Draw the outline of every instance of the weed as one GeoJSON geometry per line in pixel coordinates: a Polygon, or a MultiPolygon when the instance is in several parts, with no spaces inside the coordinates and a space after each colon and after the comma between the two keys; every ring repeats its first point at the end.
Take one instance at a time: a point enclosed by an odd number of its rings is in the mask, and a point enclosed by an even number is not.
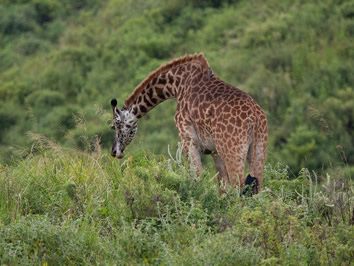
{"type": "Polygon", "coordinates": [[[252,197],[242,197],[236,188],[221,196],[218,195],[216,180],[207,168],[198,180],[178,152],[175,158],[167,159],[141,151],[135,158],[127,156],[123,161],[115,160],[95,149],[90,152],[80,152],[62,147],[36,135],[41,144],[36,146],[36,152],[25,159],[9,166],[0,166],[0,262],[7,264],[96,264],[147,264],[299,264],[348,264],[354,259],[353,238],[353,190],[350,179],[328,174],[322,183],[315,173],[304,169],[295,177],[289,177],[287,167],[282,165],[266,165],[263,190],[252,197]]]}

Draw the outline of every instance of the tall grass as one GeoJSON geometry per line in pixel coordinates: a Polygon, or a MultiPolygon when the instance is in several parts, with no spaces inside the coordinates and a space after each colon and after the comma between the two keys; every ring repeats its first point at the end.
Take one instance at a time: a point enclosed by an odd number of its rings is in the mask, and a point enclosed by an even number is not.
{"type": "Polygon", "coordinates": [[[253,197],[241,197],[237,189],[219,197],[213,171],[205,170],[200,179],[196,179],[192,172],[182,160],[180,150],[169,159],[141,151],[137,156],[118,161],[100,152],[98,141],[92,152],[82,152],[62,147],[41,136],[32,134],[34,141],[33,152],[27,159],[0,166],[0,262],[6,264],[179,264],[189,265],[222,264],[244,264],[248,265],[263,264],[297,264],[349,264],[354,260],[353,225],[353,188],[351,180],[328,174],[324,182],[320,182],[315,174],[303,169],[297,178],[289,178],[287,167],[279,164],[266,166],[263,190],[253,197]]]}

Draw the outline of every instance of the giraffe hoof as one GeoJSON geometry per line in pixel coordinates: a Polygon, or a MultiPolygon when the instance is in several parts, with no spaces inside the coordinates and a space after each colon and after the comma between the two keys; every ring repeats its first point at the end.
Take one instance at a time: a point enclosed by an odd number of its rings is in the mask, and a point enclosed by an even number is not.
{"type": "Polygon", "coordinates": [[[257,177],[252,177],[249,173],[248,176],[246,178],[244,186],[242,190],[242,195],[248,196],[252,196],[254,194],[258,193],[258,181],[257,177]]]}

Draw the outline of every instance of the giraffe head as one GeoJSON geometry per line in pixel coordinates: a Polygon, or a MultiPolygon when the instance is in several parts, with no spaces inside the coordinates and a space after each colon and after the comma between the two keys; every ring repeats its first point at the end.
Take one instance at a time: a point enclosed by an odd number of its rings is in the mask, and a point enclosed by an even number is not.
{"type": "Polygon", "coordinates": [[[117,100],[112,98],[111,104],[113,112],[113,120],[110,126],[115,132],[115,136],[112,147],[111,155],[121,160],[124,156],[124,150],[128,144],[132,141],[137,131],[137,118],[124,107],[121,109],[117,108],[117,100]]]}

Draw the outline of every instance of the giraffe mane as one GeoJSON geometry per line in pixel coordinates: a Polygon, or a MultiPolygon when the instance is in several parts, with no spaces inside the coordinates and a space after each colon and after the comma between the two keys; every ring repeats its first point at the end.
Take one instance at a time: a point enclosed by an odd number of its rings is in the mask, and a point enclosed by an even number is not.
{"type": "Polygon", "coordinates": [[[133,103],[136,98],[140,95],[142,91],[151,80],[160,74],[167,71],[174,67],[190,62],[195,61],[199,61],[204,67],[208,68],[210,67],[208,62],[203,53],[198,53],[200,54],[187,55],[174,59],[167,63],[161,66],[149,74],[134,90],[126,99],[125,102],[125,106],[128,107],[133,103]]]}

